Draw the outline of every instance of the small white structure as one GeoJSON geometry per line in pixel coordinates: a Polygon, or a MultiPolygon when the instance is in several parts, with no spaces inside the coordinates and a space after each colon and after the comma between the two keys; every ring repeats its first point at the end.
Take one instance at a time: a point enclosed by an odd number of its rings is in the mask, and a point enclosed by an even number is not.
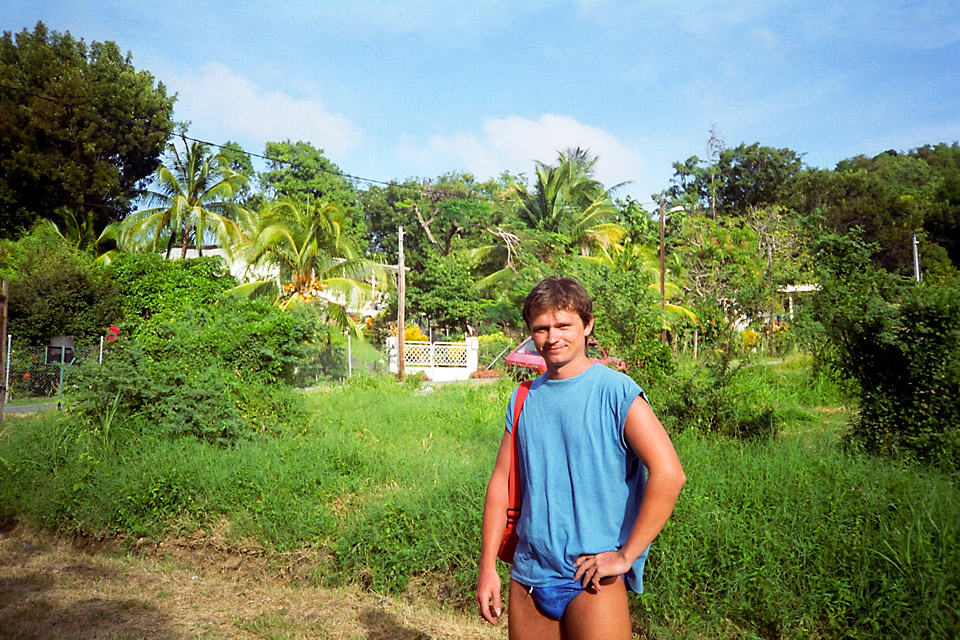
{"type": "MultiPolygon", "coordinates": [[[[404,341],[404,367],[406,373],[423,373],[432,381],[439,382],[468,380],[471,373],[478,370],[478,356],[479,342],[477,337],[468,337],[465,342],[444,342],[404,341]]],[[[398,373],[398,339],[390,336],[387,340],[389,360],[389,372],[398,373]]]]}
{"type": "MultiPolygon", "coordinates": [[[[226,250],[215,247],[208,247],[203,249],[203,257],[218,256],[223,259],[231,274],[241,283],[259,280],[276,280],[278,293],[281,286],[279,267],[268,265],[257,268],[248,268],[247,264],[241,259],[232,257],[226,250]]],[[[367,281],[372,287],[373,293],[371,299],[363,301],[362,307],[346,309],[350,314],[365,318],[378,316],[383,311],[383,300],[386,294],[385,287],[378,287],[376,274],[372,273],[367,281]]],[[[342,295],[332,294],[326,290],[315,294],[335,304],[342,305],[346,302],[342,295]]],[[[186,255],[187,259],[199,257],[200,253],[194,248],[188,248],[186,255]]],[[[389,272],[396,272],[398,268],[394,265],[380,265],[383,270],[389,272]]],[[[170,259],[180,259],[180,249],[176,249],[170,254],[170,259]]]]}

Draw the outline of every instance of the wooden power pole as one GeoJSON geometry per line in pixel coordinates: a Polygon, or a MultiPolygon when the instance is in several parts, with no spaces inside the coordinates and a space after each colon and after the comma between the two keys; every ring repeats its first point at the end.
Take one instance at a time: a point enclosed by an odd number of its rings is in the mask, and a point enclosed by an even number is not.
{"type": "Polygon", "coordinates": [[[404,336],[405,320],[405,275],[403,241],[403,226],[398,226],[398,325],[397,329],[398,339],[398,380],[402,382],[405,378],[405,370],[404,366],[405,352],[404,336]]]}
{"type": "Polygon", "coordinates": [[[8,315],[9,283],[5,279],[2,284],[2,291],[0,291],[0,425],[3,422],[4,408],[7,392],[6,385],[6,359],[9,355],[6,353],[7,341],[7,321],[8,315]]]}

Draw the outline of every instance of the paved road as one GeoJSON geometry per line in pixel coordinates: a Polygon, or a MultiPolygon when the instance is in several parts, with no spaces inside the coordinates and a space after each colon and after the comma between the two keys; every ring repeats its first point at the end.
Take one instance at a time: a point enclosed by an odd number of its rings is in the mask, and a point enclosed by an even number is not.
{"type": "Polygon", "coordinates": [[[32,413],[49,410],[57,410],[57,403],[46,403],[44,404],[16,405],[15,406],[5,405],[3,409],[4,413],[32,413]]]}

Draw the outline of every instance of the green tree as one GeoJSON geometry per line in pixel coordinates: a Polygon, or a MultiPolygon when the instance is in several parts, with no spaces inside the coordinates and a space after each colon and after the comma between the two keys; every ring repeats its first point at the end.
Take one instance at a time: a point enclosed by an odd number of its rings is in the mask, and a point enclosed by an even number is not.
{"type": "Polygon", "coordinates": [[[239,204],[254,206],[258,204],[254,199],[257,194],[252,184],[255,171],[250,155],[237,143],[232,141],[226,141],[220,148],[219,156],[225,160],[227,166],[235,173],[244,176],[245,180],[243,184],[235,189],[233,200],[239,204]]]}
{"type": "Polygon", "coordinates": [[[173,246],[179,241],[181,248],[181,258],[185,258],[188,248],[192,242],[201,256],[204,243],[212,239],[228,249],[239,240],[240,229],[234,219],[239,211],[232,199],[234,192],[244,185],[246,178],[229,167],[226,159],[221,156],[213,158],[206,144],[199,142],[188,142],[184,136],[182,153],[174,144],[169,145],[168,165],[162,165],[157,171],[157,187],[150,192],[151,203],[159,206],[136,212],[125,220],[121,236],[123,248],[145,248],[153,252],[165,243],[168,258],[173,246]]]}
{"type": "Polygon", "coordinates": [[[793,181],[802,168],[801,156],[788,148],[777,149],[754,143],[749,145],[741,144],[734,148],[724,148],[719,151],[716,163],[702,160],[695,156],[674,164],[673,184],[667,192],[673,204],[678,204],[701,210],[727,214],[744,211],[749,207],[755,208],[778,203],[789,193],[793,181]]]}
{"type": "Polygon", "coordinates": [[[418,273],[411,273],[408,282],[409,287],[408,292],[411,303],[411,315],[422,313],[438,326],[447,329],[468,332],[468,323],[472,322],[478,317],[480,310],[480,302],[476,294],[470,261],[461,253],[456,252],[446,255],[432,251],[427,259],[423,270],[418,273]]]}
{"type": "Polygon", "coordinates": [[[684,219],[676,246],[671,254],[682,269],[684,285],[689,292],[693,306],[701,307],[709,300],[723,299],[737,313],[757,313],[765,272],[765,260],[755,232],[735,218],[714,219],[703,216],[689,216],[684,219]]]}
{"type": "Polygon", "coordinates": [[[72,335],[79,340],[91,340],[104,334],[110,325],[119,321],[121,314],[118,288],[103,269],[92,266],[88,256],[74,249],[50,225],[39,225],[36,229],[16,242],[0,240],[0,278],[10,280],[9,333],[29,344],[47,344],[52,337],[72,335]]]}
{"type": "Polygon", "coordinates": [[[960,268],[960,144],[955,142],[951,144],[926,145],[910,152],[910,156],[925,160],[936,178],[936,184],[932,203],[927,210],[924,219],[924,229],[928,240],[942,247],[948,255],[954,267],[960,268]]]}
{"type": "Polygon", "coordinates": [[[458,248],[474,248],[488,244],[500,233],[501,213],[493,204],[502,196],[504,180],[478,183],[472,174],[448,173],[434,179],[418,181],[410,180],[385,187],[373,186],[360,193],[360,201],[364,210],[367,227],[367,239],[370,253],[381,256],[385,261],[395,264],[398,257],[397,231],[399,226],[404,226],[405,244],[405,263],[412,269],[422,268],[431,250],[447,255],[458,248]]]}
{"type": "Polygon", "coordinates": [[[114,42],[86,44],[68,34],[51,31],[40,21],[32,32],[25,30],[15,35],[5,31],[0,42],[0,236],[8,236],[29,228],[37,215],[49,217],[60,226],[62,211],[71,209],[78,218],[94,217],[93,232],[98,235],[111,220],[119,220],[129,212],[132,201],[142,193],[174,124],[171,119],[175,96],[168,96],[163,83],[155,83],[152,74],[134,69],[130,54],[123,56],[114,42]]]}
{"type": "Polygon", "coordinates": [[[598,253],[605,254],[626,234],[624,228],[615,222],[617,210],[607,189],[592,176],[597,157],[590,157],[587,151],[578,148],[559,153],[556,165],[550,165],[537,161],[536,176],[532,189],[519,182],[513,185],[511,196],[518,218],[526,227],[541,234],[546,243],[563,251],[573,250],[585,257],[598,253]]]}
{"type": "Polygon", "coordinates": [[[270,295],[283,310],[297,303],[313,305],[319,310],[324,320],[344,330],[349,330],[359,335],[358,326],[350,314],[357,314],[374,293],[371,279],[383,288],[388,280],[380,265],[362,257],[359,250],[343,232],[345,214],[336,204],[318,200],[307,203],[297,200],[284,200],[266,207],[254,220],[245,244],[239,253],[249,266],[249,273],[260,274],[260,278],[238,286],[238,292],[254,295],[270,295]],[[279,291],[273,273],[278,277],[281,284],[279,291]]]}
{"type": "Polygon", "coordinates": [[[867,243],[875,245],[874,264],[889,271],[906,275],[912,273],[912,234],[922,233],[926,212],[933,209],[940,182],[923,159],[906,156],[890,151],[871,158],[860,156],[839,162],[835,171],[819,170],[804,172],[797,181],[791,203],[800,214],[813,222],[819,222],[827,230],[843,234],[860,227],[867,243]]]}
{"type": "Polygon", "coordinates": [[[319,199],[337,206],[344,214],[343,234],[355,242],[360,241],[366,233],[362,210],[357,201],[357,191],[352,181],[332,162],[325,156],[323,151],[304,141],[294,142],[287,140],[283,142],[267,142],[264,153],[268,160],[268,169],[258,175],[264,199],[263,203],[283,199],[295,199],[307,202],[319,199]]]}

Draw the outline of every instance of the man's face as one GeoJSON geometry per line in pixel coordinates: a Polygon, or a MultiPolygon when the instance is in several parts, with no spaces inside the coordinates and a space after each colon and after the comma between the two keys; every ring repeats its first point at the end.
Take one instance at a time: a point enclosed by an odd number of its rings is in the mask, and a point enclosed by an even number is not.
{"type": "Polygon", "coordinates": [[[533,317],[529,327],[532,339],[537,350],[546,362],[549,377],[553,377],[562,370],[570,370],[575,375],[589,365],[585,350],[587,336],[591,333],[593,325],[592,319],[585,325],[579,314],[566,310],[550,310],[533,317]]]}

